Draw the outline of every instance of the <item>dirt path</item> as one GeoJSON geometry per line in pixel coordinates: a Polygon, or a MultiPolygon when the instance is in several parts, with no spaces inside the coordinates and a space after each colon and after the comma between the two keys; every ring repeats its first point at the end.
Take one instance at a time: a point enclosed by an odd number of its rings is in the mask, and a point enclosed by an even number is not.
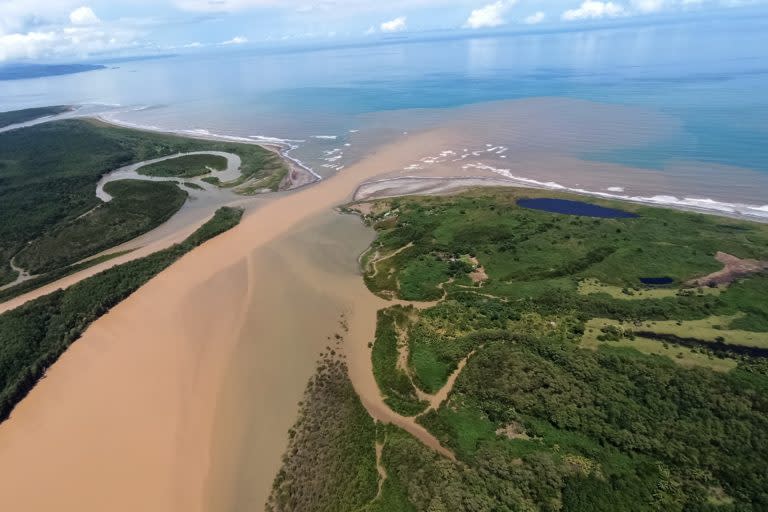
{"type": "Polygon", "coordinates": [[[742,259],[724,252],[717,252],[715,256],[716,260],[724,265],[724,268],[705,276],[691,280],[687,284],[694,286],[707,286],[711,284],[719,285],[723,284],[727,285],[739,278],[768,269],[768,261],[763,261],[752,259],[742,259]]]}
{"type": "Polygon", "coordinates": [[[456,369],[451,373],[443,386],[437,392],[432,395],[428,395],[429,407],[423,414],[432,410],[438,410],[442,404],[446,401],[455,384],[456,381],[469,360],[476,353],[475,349],[459,362],[456,369]]]}
{"type": "Polygon", "coordinates": [[[384,446],[386,442],[386,439],[382,442],[377,441],[375,445],[376,461],[376,466],[379,476],[377,493],[373,501],[377,500],[381,495],[383,486],[388,476],[384,465],[382,461],[382,455],[384,446]]]}
{"type": "Polygon", "coordinates": [[[15,264],[15,257],[8,262],[13,271],[18,272],[17,278],[12,282],[2,286],[0,286],[0,291],[10,288],[23,282],[37,277],[37,275],[32,275],[26,270],[20,267],[15,264]]]}
{"type": "Polygon", "coordinates": [[[377,257],[373,258],[370,263],[373,270],[374,271],[371,277],[375,277],[378,273],[378,269],[377,264],[381,262],[389,259],[414,246],[413,242],[409,242],[406,246],[400,248],[389,254],[385,256],[377,257]]]}

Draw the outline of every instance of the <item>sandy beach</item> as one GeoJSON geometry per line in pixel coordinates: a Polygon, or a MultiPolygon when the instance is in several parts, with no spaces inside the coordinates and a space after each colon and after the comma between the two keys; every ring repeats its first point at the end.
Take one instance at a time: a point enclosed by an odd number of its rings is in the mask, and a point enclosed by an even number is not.
{"type": "Polygon", "coordinates": [[[423,153],[425,147],[438,148],[449,141],[427,132],[383,148],[337,176],[298,191],[280,194],[246,215],[240,226],[193,251],[92,325],[0,427],[0,475],[6,507],[17,510],[185,511],[230,509],[240,503],[263,503],[285,446],[287,430],[295,418],[296,404],[339,312],[348,314],[350,358],[362,361],[350,370],[368,409],[380,406],[372,375],[363,365],[370,365],[366,344],[373,338],[375,311],[385,303],[368,292],[356,272],[353,260],[373,237],[354,217],[341,217],[331,209],[351,198],[358,184],[388,170],[396,169],[423,153]],[[323,238],[306,226],[329,215],[342,219],[345,227],[323,238]],[[327,251],[354,249],[343,260],[318,256],[327,251]],[[237,371],[247,364],[263,364],[264,371],[237,371]],[[287,344],[282,325],[295,325],[287,344]],[[250,362],[239,355],[244,350],[255,356],[250,362]],[[240,462],[231,458],[237,453],[245,454],[240,462]]]}

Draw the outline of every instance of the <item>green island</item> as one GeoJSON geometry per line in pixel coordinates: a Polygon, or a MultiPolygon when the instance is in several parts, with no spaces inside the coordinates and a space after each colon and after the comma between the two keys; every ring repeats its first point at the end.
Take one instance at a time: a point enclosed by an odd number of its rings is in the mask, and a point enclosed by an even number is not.
{"type": "Polygon", "coordinates": [[[573,200],[574,196],[533,190],[483,189],[445,197],[403,197],[348,205],[342,210],[359,213],[377,232],[377,239],[361,259],[366,283],[372,292],[386,298],[418,302],[395,305],[380,312],[371,351],[374,375],[388,407],[422,425],[456,456],[455,462],[437,453],[397,426],[378,423],[367,415],[346,374],[344,363],[325,357],[307,391],[268,505],[272,511],[735,511],[768,510],[768,255],[768,226],[721,217],[600,200],[588,202],[636,215],[612,219],[554,213],[521,207],[518,199],[540,197],[573,200]],[[446,400],[431,410],[425,400],[452,381],[460,369],[446,400]],[[720,253],[741,264],[724,267],[720,253]]]}
{"type": "Polygon", "coordinates": [[[148,256],[113,267],[64,289],[41,297],[0,315],[0,421],[7,419],[13,409],[44,375],[46,370],[78,339],[91,323],[109,311],[157,274],[199,245],[238,224],[242,216],[242,209],[223,207],[216,211],[212,218],[182,242],[148,256]]]}
{"type": "Polygon", "coordinates": [[[24,123],[45,117],[61,114],[70,111],[72,107],[66,106],[50,106],[48,107],[43,107],[31,108],[20,110],[0,112],[0,128],[16,124],[24,123]]]}
{"type": "Polygon", "coordinates": [[[226,169],[227,165],[227,160],[224,156],[204,154],[195,154],[193,155],[186,155],[148,165],[139,169],[139,174],[158,177],[178,177],[187,178],[199,176],[207,174],[213,171],[221,171],[226,169]]]}
{"type": "MultiPolygon", "coordinates": [[[[256,145],[193,139],[116,127],[92,120],[60,120],[0,133],[0,219],[0,287],[16,280],[18,272],[13,265],[34,274],[55,272],[148,231],[163,223],[181,207],[188,194],[173,183],[152,183],[136,181],[108,182],[105,191],[113,193],[114,200],[104,204],[95,194],[98,182],[104,174],[129,164],[181,153],[200,151],[219,151],[237,154],[242,161],[240,178],[220,185],[233,188],[236,192],[248,194],[267,189],[276,191],[288,173],[288,167],[278,154],[256,145]]],[[[207,155],[197,163],[220,167],[222,161],[207,155]]],[[[5,112],[9,119],[16,119],[15,113],[5,112]]],[[[24,110],[23,116],[34,115],[24,110]]],[[[51,112],[39,111],[34,116],[51,112]]]]}

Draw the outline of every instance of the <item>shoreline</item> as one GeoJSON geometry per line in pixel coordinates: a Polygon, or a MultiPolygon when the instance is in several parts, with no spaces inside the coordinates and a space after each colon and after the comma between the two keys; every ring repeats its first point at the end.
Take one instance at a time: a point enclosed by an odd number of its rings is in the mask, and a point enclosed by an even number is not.
{"type": "MultiPolygon", "coordinates": [[[[555,181],[545,181],[512,174],[509,169],[499,168],[482,162],[463,167],[460,173],[450,179],[480,179],[495,181],[489,174],[497,175],[503,182],[497,186],[514,186],[571,193],[589,197],[662,207],[764,223],[768,222],[768,204],[761,205],[717,200],[706,197],[679,197],[663,191],[649,195],[635,195],[623,194],[625,186],[613,184],[605,186],[604,190],[594,190],[578,186],[567,186],[555,181]]],[[[212,133],[204,129],[168,129],[124,121],[114,118],[121,112],[78,113],[85,105],[74,105],[68,112],[27,122],[33,124],[73,118],[89,119],[111,126],[151,133],[175,136],[192,139],[257,145],[279,155],[288,166],[288,179],[297,174],[304,176],[284,190],[294,190],[329,178],[324,178],[308,165],[289,154],[303,141],[262,136],[247,137],[212,133]]],[[[417,176],[397,176],[401,178],[428,180],[434,177],[417,176]]],[[[25,127],[25,123],[7,127],[0,132],[25,127]]],[[[478,106],[482,108],[493,102],[485,102],[460,108],[478,106]]],[[[145,107],[131,107],[132,111],[145,109],[145,107]]],[[[383,170],[383,175],[395,170],[383,170]]],[[[350,162],[348,166],[354,166],[357,162],[350,162]]],[[[443,176],[434,178],[449,179],[443,176]]],[[[482,182],[477,186],[485,186],[482,182]]]]}
{"type": "Polygon", "coordinates": [[[297,147],[281,139],[264,137],[261,141],[245,137],[233,136],[210,133],[206,130],[172,130],[140,125],[122,121],[109,117],[104,114],[88,115],[81,118],[94,120],[115,127],[129,129],[149,133],[168,135],[199,140],[255,145],[277,154],[288,165],[289,177],[293,171],[310,175],[311,179],[299,180],[299,184],[287,188],[286,190],[293,190],[322,180],[323,178],[310,167],[288,153],[297,147]]]}
{"type": "MultiPolygon", "coordinates": [[[[481,179],[489,181],[499,180],[506,182],[501,185],[564,192],[590,197],[661,207],[667,207],[680,210],[764,223],[768,223],[768,204],[761,205],[720,201],[704,197],[678,197],[662,192],[648,196],[623,195],[624,186],[618,185],[606,186],[605,190],[593,190],[576,187],[571,187],[552,181],[541,181],[536,179],[513,175],[506,169],[500,169],[484,163],[473,165],[474,173],[462,167],[463,175],[450,177],[436,177],[440,179],[481,179]],[[478,176],[478,171],[492,174],[499,177],[478,176]]],[[[324,179],[310,167],[299,160],[291,157],[288,153],[297,147],[286,140],[268,137],[264,137],[262,142],[244,137],[214,134],[202,129],[197,133],[193,130],[165,130],[160,128],[144,126],[98,115],[93,117],[110,125],[150,132],[207,140],[254,144],[276,151],[280,156],[312,175],[316,179],[299,186],[308,185],[324,179]]],[[[381,181],[392,179],[408,178],[426,180],[434,178],[426,176],[398,176],[398,178],[385,178],[381,181]]],[[[356,161],[347,165],[354,166],[356,161]]],[[[384,170],[382,174],[391,172],[384,170]]]]}
{"type": "Polygon", "coordinates": [[[486,176],[398,176],[363,182],[357,188],[353,196],[355,201],[362,201],[411,195],[441,195],[460,192],[472,188],[495,187],[507,187],[549,191],[576,195],[587,198],[593,198],[660,208],[666,208],[693,213],[717,216],[738,220],[762,223],[768,223],[768,206],[756,207],[745,205],[736,205],[745,208],[765,211],[764,215],[725,210],[716,208],[708,208],[695,204],[695,201],[723,204],[712,200],[685,198],[689,203],[666,201],[674,196],[656,196],[648,197],[619,195],[615,193],[601,192],[567,187],[557,184],[549,186],[545,183],[537,183],[524,178],[498,178],[486,176]],[[515,180],[524,180],[528,183],[519,183],[515,180]]]}

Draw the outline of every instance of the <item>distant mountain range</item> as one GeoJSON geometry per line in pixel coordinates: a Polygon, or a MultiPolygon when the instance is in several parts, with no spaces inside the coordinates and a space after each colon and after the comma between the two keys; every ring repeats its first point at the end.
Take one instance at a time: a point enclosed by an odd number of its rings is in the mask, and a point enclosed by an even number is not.
{"type": "Polygon", "coordinates": [[[21,64],[17,63],[0,66],[0,80],[14,80],[34,78],[71,74],[102,69],[106,67],[98,64],[21,64]]]}

